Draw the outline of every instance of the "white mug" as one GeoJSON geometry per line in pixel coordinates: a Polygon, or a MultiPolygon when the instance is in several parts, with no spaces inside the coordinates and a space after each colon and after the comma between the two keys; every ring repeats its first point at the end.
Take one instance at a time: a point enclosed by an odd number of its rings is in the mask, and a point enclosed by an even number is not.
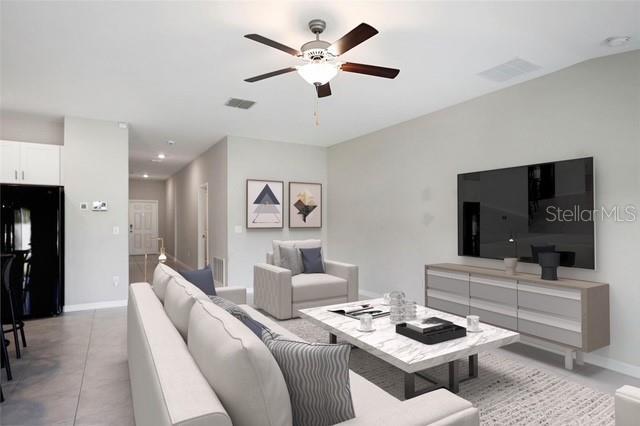
{"type": "Polygon", "coordinates": [[[363,330],[370,330],[373,328],[372,321],[373,318],[371,314],[364,314],[360,316],[360,329],[363,330]]]}
{"type": "Polygon", "coordinates": [[[473,332],[480,331],[479,322],[479,316],[475,315],[469,315],[466,317],[467,321],[467,330],[473,332]]]}

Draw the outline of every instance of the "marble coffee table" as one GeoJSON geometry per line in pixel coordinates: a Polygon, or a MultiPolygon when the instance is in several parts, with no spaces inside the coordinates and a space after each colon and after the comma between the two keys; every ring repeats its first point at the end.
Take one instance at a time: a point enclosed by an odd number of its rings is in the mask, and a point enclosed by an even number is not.
{"type": "MultiPolygon", "coordinates": [[[[379,318],[373,320],[375,331],[369,332],[358,331],[360,321],[328,310],[348,306],[365,304],[382,305],[383,299],[372,299],[354,302],[299,310],[301,316],[328,332],[330,342],[335,343],[337,337],[391,364],[404,372],[404,388],[405,398],[410,398],[443,387],[455,393],[459,392],[459,383],[478,376],[478,352],[502,346],[519,341],[519,333],[482,323],[480,332],[468,332],[466,337],[431,345],[427,345],[399,334],[395,333],[395,325],[391,324],[388,316],[379,318]],[[424,373],[425,369],[448,363],[448,383],[442,383],[424,373]],[[466,357],[470,360],[468,376],[459,379],[459,360],[466,357]],[[416,389],[415,382],[416,374],[435,385],[426,388],[416,389]]],[[[458,325],[466,327],[466,318],[457,316],[422,306],[418,306],[418,318],[437,317],[450,321],[458,325]]]]}

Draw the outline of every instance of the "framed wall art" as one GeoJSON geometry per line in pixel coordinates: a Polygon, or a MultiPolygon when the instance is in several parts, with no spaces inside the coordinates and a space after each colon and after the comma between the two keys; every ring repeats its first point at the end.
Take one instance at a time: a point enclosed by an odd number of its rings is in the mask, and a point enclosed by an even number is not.
{"type": "Polygon", "coordinates": [[[318,183],[294,182],[289,182],[289,228],[322,228],[322,184],[318,183]]]}
{"type": "Polygon", "coordinates": [[[261,180],[247,179],[246,186],[246,225],[248,229],[283,228],[284,224],[284,210],[283,201],[284,183],[281,181],[261,180]]]}

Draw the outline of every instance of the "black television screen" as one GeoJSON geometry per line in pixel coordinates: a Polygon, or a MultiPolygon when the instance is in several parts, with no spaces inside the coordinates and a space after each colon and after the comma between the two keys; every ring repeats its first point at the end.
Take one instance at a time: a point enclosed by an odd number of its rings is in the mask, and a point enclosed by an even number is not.
{"type": "Polygon", "coordinates": [[[458,255],[496,259],[516,256],[520,261],[537,263],[538,252],[555,251],[560,253],[561,266],[595,269],[594,189],[593,158],[578,159],[462,174],[458,174],[458,255]]]}

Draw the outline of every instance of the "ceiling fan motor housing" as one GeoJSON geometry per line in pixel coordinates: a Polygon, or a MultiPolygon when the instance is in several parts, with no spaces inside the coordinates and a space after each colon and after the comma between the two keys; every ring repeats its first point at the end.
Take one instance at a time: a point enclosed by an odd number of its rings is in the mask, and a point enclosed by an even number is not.
{"type": "Polygon", "coordinates": [[[314,40],[301,45],[302,57],[307,60],[316,62],[334,58],[334,56],[329,53],[327,49],[331,44],[325,41],[319,40],[314,40]]]}

